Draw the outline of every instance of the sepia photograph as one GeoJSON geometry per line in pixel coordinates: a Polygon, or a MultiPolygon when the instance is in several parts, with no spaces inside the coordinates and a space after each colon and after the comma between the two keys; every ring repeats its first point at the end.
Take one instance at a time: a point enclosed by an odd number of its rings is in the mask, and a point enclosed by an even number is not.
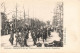
{"type": "Polygon", "coordinates": [[[1,9],[1,47],[36,47],[34,48],[39,47],[63,47],[63,17],[64,19],[63,12],[63,5],[64,5],[63,1],[58,2],[60,1],[58,1],[54,2],[54,5],[47,6],[47,4],[41,4],[41,1],[40,3],[36,3],[38,5],[33,4],[35,3],[35,1],[33,1],[34,3],[30,3],[30,4],[25,2],[25,3],[23,2],[19,4],[19,1],[10,3],[10,5],[7,1],[4,1],[0,4],[1,6],[0,5],[1,9]]]}
{"type": "Polygon", "coordinates": [[[80,0],[0,0],[0,53],[80,53],[80,23],[80,0]]]}

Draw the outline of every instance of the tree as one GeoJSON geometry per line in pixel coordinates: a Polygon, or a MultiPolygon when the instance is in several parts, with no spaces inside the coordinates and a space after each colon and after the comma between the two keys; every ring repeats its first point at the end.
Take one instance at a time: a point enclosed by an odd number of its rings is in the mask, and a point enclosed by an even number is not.
{"type": "Polygon", "coordinates": [[[1,29],[5,29],[5,23],[7,19],[7,17],[5,13],[1,12],[1,29]]]}
{"type": "Polygon", "coordinates": [[[57,7],[55,9],[53,19],[53,26],[57,28],[62,29],[61,27],[63,27],[63,2],[59,2],[58,4],[57,2],[57,7]]]}

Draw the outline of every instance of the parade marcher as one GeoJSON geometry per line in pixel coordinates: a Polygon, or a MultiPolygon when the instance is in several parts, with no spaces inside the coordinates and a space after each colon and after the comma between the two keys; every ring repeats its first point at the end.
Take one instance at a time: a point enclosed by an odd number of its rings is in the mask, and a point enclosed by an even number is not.
{"type": "Polygon", "coordinates": [[[25,32],[23,28],[22,27],[21,34],[21,47],[23,47],[24,46],[24,42],[25,32]]]}
{"type": "Polygon", "coordinates": [[[40,29],[40,36],[42,40],[43,37],[43,29],[40,29]]]}
{"type": "Polygon", "coordinates": [[[40,34],[40,30],[38,28],[37,33],[37,39],[39,42],[40,34]]]}
{"type": "Polygon", "coordinates": [[[18,41],[18,42],[21,47],[21,40],[22,36],[21,38],[21,32],[19,32],[18,41]]]}
{"type": "Polygon", "coordinates": [[[45,38],[46,41],[47,39],[47,28],[44,28],[45,38]]]}
{"type": "Polygon", "coordinates": [[[36,39],[38,40],[37,29],[36,28],[34,32],[35,32],[36,39]]]}
{"type": "Polygon", "coordinates": [[[27,43],[27,41],[29,33],[28,29],[26,29],[24,39],[24,45],[27,46],[28,46],[27,43]]]}
{"type": "Polygon", "coordinates": [[[12,46],[13,44],[14,38],[14,34],[12,30],[11,29],[11,34],[9,40],[11,44],[12,46]]]}
{"type": "Polygon", "coordinates": [[[45,39],[46,41],[47,39],[47,30],[44,26],[43,31],[43,43],[45,39]]]}
{"type": "Polygon", "coordinates": [[[50,37],[51,34],[50,29],[49,27],[47,31],[48,31],[48,36],[50,37]]]}
{"type": "Polygon", "coordinates": [[[44,43],[45,35],[45,31],[43,29],[43,41],[44,43]]]}
{"type": "Polygon", "coordinates": [[[32,29],[31,33],[33,40],[34,44],[32,45],[36,45],[36,40],[37,42],[36,38],[35,33],[32,29]]]}
{"type": "Polygon", "coordinates": [[[16,47],[19,41],[19,31],[17,29],[16,33],[15,38],[16,36],[16,47]]]}

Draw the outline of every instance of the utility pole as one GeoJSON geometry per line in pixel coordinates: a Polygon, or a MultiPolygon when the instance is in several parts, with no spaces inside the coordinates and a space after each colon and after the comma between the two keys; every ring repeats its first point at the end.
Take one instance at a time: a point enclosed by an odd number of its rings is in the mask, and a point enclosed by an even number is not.
{"type": "Polygon", "coordinates": [[[15,30],[17,27],[17,3],[16,5],[16,14],[15,25],[15,30]]]}
{"type": "Polygon", "coordinates": [[[33,19],[34,17],[34,8],[33,10],[33,19]]]}
{"type": "MultiPolygon", "coordinates": [[[[29,20],[29,26],[31,26],[31,20],[29,20]]],[[[28,19],[29,17],[29,8],[28,10],[28,19]]]]}
{"type": "Polygon", "coordinates": [[[25,8],[24,10],[24,24],[25,22],[25,8]]]}
{"type": "Polygon", "coordinates": [[[28,19],[29,17],[29,8],[28,10],[28,19]]]}

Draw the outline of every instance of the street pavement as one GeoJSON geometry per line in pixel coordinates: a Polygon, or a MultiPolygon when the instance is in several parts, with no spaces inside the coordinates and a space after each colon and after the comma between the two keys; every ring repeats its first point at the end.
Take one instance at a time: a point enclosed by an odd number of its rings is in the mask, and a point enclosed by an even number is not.
{"type": "MultiPolygon", "coordinates": [[[[16,46],[16,40],[14,35],[14,41],[12,46],[10,42],[9,43],[10,34],[8,35],[1,36],[1,47],[16,47],[15,44],[16,46]]],[[[47,41],[43,42],[41,38],[39,39],[41,40],[36,42],[39,43],[39,42],[42,43],[42,47],[45,47],[43,46],[45,42],[46,43],[50,43],[54,41],[54,40],[59,41],[60,41],[61,38],[59,36],[59,32],[58,34],[55,30],[53,33],[52,31],[50,37],[47,38],[47,41]]],[[[27,42],[30,47],[36,47],[38,46],[33,46],[33,40],[30,33],[29,32],[29,37],[27,42]]],[[[20,46],[19,43],[17,47],[21,47],[20,46]]]]}

